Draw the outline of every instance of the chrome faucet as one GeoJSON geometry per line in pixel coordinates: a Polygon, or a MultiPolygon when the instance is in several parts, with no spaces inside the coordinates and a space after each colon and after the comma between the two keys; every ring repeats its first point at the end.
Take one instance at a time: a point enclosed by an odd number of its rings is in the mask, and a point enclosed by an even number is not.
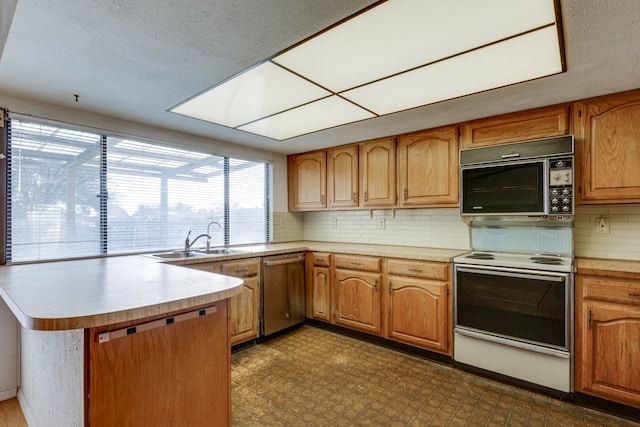
{"type": "Polygon", "coordinates": [[[207,226],[207,235],[206,250],[208,251],[210,250],[210,246],[211,240],[210,233],[209,229],[212,224],[216,224],[222,231],[222,227],[218,222],[214,221],[211,221],[207,226]]]}
{"type": "Polygon", "coordinates": [[[185,240],[185,245],[184,252],[189,253],[190,249],[195,243],[197,241],[202,237],[207,237],[207,242],[209,242],[211,238],[208,234],[202,234],[197,236],[191,243],[189,237],[191,233],[191,230],[189,230],[188,234],[185,240]]]}

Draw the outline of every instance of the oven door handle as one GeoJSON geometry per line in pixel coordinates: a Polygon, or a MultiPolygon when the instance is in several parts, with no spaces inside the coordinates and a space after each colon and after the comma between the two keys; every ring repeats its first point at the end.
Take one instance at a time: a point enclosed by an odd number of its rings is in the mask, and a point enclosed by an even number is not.
{"type": "Polygon", "coordinates": [[[528,279],[549,281],[558,282],[565,282],[565,277],[561,276],[551,275],[547,275],[531,274],[512,272],[507,272],[499,270],[489,269],[475,269],[463,267],[457,267],[456,271],[472,273],[488,275],[497,275],[509,277],[514,277],[528,279]]]}

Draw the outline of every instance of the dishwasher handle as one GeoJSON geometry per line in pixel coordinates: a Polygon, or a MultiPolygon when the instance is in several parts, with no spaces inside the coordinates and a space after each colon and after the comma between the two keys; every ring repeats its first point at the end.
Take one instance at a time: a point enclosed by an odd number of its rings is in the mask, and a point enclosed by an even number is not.
{"type": "Polygon", "coordinates": [[[269,260],[263,259],[263,265],[266,266],[272,266],[288,264],[304,261],[305,257],[304,255],[300,255],[295,257],[275,260],[269,260]]]}

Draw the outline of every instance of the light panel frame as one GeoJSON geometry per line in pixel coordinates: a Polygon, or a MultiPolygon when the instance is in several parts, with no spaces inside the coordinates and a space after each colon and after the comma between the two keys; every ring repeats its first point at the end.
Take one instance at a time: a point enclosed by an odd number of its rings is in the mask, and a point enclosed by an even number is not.
{"type": "Polygon", "coordinates": [[[381,1],[318,33],[292,47],[245,70],[170,109],[172,112],[278,140],[284,140],[330,128],[557,74],[566,71],[559,0],[458,0],[446,2],[435,0],[388,0],[381,1]]]}

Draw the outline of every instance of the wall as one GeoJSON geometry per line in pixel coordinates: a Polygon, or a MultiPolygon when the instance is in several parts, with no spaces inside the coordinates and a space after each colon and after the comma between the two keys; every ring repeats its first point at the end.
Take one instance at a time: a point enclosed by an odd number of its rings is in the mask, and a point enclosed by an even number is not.
{"type": "Polygon", "coordinates": [[[304,240],[415,246],[458,249],[469,249],[469,231],[465,223],[461,221],[458,208],[448,208],[446,209],[426,209],[368,210],[308,212],[304,214],[304,240]],[[332,221],[335,217],[338,226],[332,229],[332,221]],[[380,220],[384,220],[384,229],[380,228],[380,220]]]}
{"type": "MultiPolygon", "coordinates": [[[[303,236],[305,240],[401,245],[442,248],[465,249],[470,247],[468,227],[460,220],[458,208],[451,209],[396,209],[394,219],[391,210],[374,210],[372,219],[369,210],[306,212],[302,221],[303,236]],[[379,219],[385,219],[385,229],[379,229],[379,219]],[[332,218],[337,220],[337,228],[331,228],[332,218]]],[[[632,260],[640,260],[640,205],[622,205],[577,206],[574,225],[574,251],[576,256],[598,258],[632,260]],[[610,220],[610,234],[600,234],[596,232],[596,222],[601,216],[610,220]]],[[[294,234],[292,240],[298,240],[294,234]]],[[[298,221],[295,226],[300,226],[298,221]]]]}
{"type": "Polygon", "coordinates": [[[576,208],[574,237],[574,249],[577,257],[583,257],[634,260],[640,260],[640,205],[626,205],[579,206],[576,208]],[[610,234],[602,234],[596,233],[596,220],[602,217],[608,218],[610,222],[610,234]]]}
{"type": "Polygon", "coordinates": [[[18,366],[17,356],[18,334],[18,325],[16,320],[10,310],[0,297],[0,401],[15,397],[17,392],[18,376],[17,372],[18,366]]]}

